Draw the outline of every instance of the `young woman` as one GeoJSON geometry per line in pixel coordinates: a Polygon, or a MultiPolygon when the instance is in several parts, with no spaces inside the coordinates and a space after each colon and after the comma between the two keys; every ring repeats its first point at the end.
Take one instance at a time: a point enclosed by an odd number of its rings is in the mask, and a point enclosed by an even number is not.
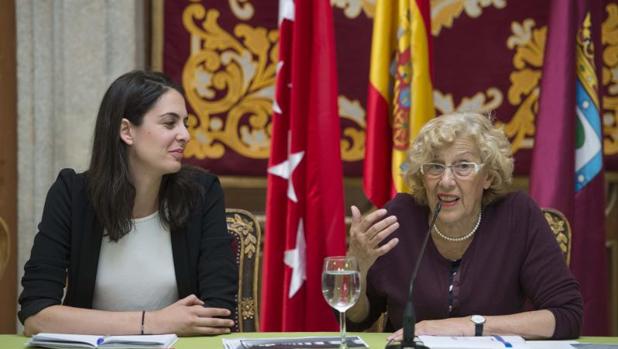
{"type": "Polygon", "coordinates": [[[18,314],[28,336],[41,332],[54,332],[110,335],[172,333],[180,335],[202,335],[228,333],[234,325],[231,315],[236,306],[237,272],[225,220],[223,193],[217,178],[198,169],[182,166],[181,161],[184,147],[190,139],[186,126],[188,114],[181,88],[161,73],[134,71],[121,76],[113,82],[103,97],[97,117],[91,162],[88,171],[78,174],[70,169],[63,169],[48,193],[39,229],[22,279],[23,291],[19,299],[21,308],[18,314]]]}

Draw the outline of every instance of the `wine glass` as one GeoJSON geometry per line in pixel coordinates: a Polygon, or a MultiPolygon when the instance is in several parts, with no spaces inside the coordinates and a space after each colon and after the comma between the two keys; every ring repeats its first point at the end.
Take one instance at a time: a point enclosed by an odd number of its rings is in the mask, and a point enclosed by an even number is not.
{"type": "Polygon", "coordinates": [[[338,256],[334,257],[325,257],[322,275],[322,293],[329,305],[339,311],[340,319],[340,328],[341,340],[340,349],[347,349],[347,344],[345,338],[346,327],[345,323],[345,312],[355,304],[359,298],[361,289],[360,274],[357,261],[355,257],[338,256]]]}

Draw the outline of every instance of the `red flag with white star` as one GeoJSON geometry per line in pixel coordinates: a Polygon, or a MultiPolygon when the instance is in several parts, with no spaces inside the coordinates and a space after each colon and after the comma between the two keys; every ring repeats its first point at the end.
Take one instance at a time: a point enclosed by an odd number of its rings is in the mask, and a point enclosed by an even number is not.
{"type": "Polygon", "coordinates": [[[340,130],[337,103],[337,84],[332,9],[328,0],[283,0],[280,8],[279,57],[272,128],[271,153],[269,158],[265,240],[262,276],[262,292],[260,326],[261,331],[330,331],[338,329],[338,322],[333,311],[323,298],[321,290],[321,274],[324,256],[345,255],[345,237],[342,164],[340,152],[340,130]]]}

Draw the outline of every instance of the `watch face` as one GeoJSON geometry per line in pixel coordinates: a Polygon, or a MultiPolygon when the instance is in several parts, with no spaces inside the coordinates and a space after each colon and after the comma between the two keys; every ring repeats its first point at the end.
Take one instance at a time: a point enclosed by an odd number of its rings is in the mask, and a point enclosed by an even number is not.
{"type": "Polygon", "coordinates": [[[483,324],[485,322],[485,318],[483,316],[479,315],[475,315],[471,316],[471,321],[475,323],[476,324],[483,324]]]}

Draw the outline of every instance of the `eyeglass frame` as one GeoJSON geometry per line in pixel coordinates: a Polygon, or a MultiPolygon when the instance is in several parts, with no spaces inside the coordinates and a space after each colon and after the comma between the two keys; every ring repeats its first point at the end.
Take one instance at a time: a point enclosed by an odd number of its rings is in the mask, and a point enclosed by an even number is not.
{"type": "Polygon", "coordinates": [[[450,170],[452,176],[455,178],[465,179],[477,174],[481,169],[484,165],[484,163],[480,163],[469,161],[461,161],[459,162],[453,163],[449,165],[443,164],[441,163],[429,162],[421,164],[420,169],[421,174],[425,176],[435,178],[439,178],[443,177],[446,172],[447,168],[450,170]],[[464,164],[474,166],[473,171],[469,174],[464,176],[458,175],[454,170],[453,172],[453,167],[464,164]],[[443,168],[443,171],[438,175],[426,174],[423,168],[426,165],[436,165],[443,168]]]}

